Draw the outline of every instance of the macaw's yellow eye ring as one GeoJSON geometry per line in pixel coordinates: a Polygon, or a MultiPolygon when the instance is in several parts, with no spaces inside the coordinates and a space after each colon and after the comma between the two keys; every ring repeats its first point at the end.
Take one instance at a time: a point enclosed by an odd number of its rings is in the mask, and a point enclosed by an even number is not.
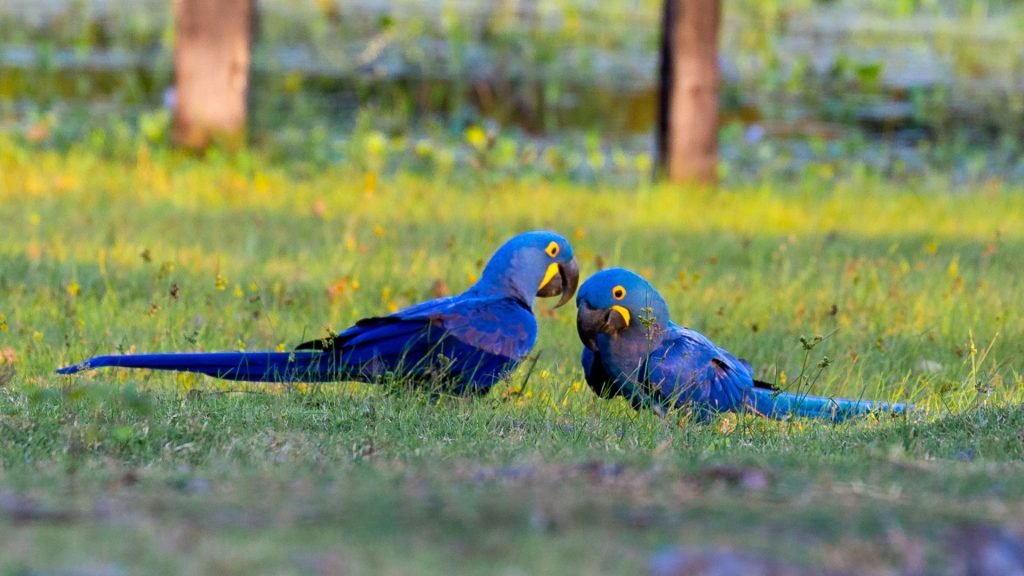
{"type": "Polygon", "coordinates": [[[556,241],[551,241],[544,252],[552,258],[556,257],[559,254],[560,248],[556,241]]]}
{"type": "Polygon", "coordinates": [[[612,290],[612,296],[617,300],[622,300],[626,295],[626,289],[620,285],[616,285],[612,290]]]}

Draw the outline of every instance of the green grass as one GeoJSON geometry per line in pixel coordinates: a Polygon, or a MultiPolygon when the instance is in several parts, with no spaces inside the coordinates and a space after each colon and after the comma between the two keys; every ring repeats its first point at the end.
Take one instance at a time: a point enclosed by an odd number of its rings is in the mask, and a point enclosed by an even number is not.
{"type": "Polygon", "coordinates": [[[378,180],[350,167],[309,174],[244,156],[203,161],[143,150],[131,161],[112,161],[76,148],[62,154],[0,140],[0,366],[0,575],[88,568],[100,573],[391,573],[459,571],[469,573],[637,573],[654,553],[669,545],[730,546],[809,566],[848,568],[871,574],[904,567],[920,549],[933,573],[941,570],[950,531],[962,524],[1017,522],[1024,514],[1021,270],[1024,266],[1024,191],[996,186],[956,191],[925,182],[895,185],[871,178],[808,176],[800,182],[711,191],[653,187],[625,190],[461,173],[435,178],[400,173],[378,180]],[[582,383],[572,309],[538,310],[541,327],[537,368],[524,387],[522,373],[481,400],[460,400],[354,384],[320,386],[248,385],[180,375],[110,370],[59,379],[53,368],[100,352],[281,348],[371,315],[467,286],[495,246],[514,232],[541,227],[560,230],[574,241],[584,277],[602,263],[638,269],[664,292],[676,320],[698,329],[754,363],[760,376],[819,393],[912,401],[922,409],[911,420],[868,420],[838,426],[725,417],[708,426],[632,412],[623,402],[599,401],[582,383]],[[808,352],[798,340],[828,336],[808,352]]]}

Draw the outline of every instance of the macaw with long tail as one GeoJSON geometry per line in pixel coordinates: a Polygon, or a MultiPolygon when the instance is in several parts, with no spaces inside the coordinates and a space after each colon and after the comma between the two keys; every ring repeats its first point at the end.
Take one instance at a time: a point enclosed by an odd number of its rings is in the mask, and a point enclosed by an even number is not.
{"type": "Polygon", "coordinates": [[[571,300],[578,284],[578,267],[569,241],[557,234],[543,230],[518,234],[499,248],[489,260],[478,282],[459,295],[426,301],[386,316],[363,319],[337,335],[307,342],[288,352],[234,352],[103,355],[57,370],[63,375],[106,366],[194,372],[231,380],[271,382],[380,381],[390,378],[416,384],[434,384],[455,394],[483,393],[515,368],[533,348],[539,330],[532,309],[535,298],[561,296],[556,308],[571,300]]]}
{"type": "Polygon", "coordinates": [[[772,418],[807,417],[837,421],[875,411],[902,414],[910,409],[906,404],[831,398],[776,391],[772,385],[755,379],[750,364],[715,344],[702,334],[672,322],[665,299],[642,277],[626,269],[612,267],[586,279],[577,296],[577,329],[584,346],[582,361],[588,386],[601,397],[612,398],[621,394],[637,409],[648,407],[658,409],[689,408],[703,421],[723,411],[746,411],[772,418]]]}

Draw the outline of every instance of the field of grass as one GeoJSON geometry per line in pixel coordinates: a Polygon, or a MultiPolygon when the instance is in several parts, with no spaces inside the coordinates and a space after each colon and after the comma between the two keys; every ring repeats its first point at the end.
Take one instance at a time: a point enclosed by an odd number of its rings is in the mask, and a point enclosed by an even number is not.
{"type": "Polygon", "coordinates": [[[1024,509],[1024,319],[1020,313],[1024,262],[1024,191],[994,184],[964,191],[929,182],[890,183],[867,176],[830,180],[827,175],[720,191],[588,186],[475,173],[379,176],[348,167],[315,172],[265,164],[256,156],[189,158],[142,150],[130,160],[110,160],[76,148],[54,153],[0,141],[0,574],[130,574],[153,573],[295,574],[447,572],[482,573],[638,573],[668,547],[730,548],[809,567],[854,570],[857,574],[944,573],[966,532],[985,525],[1019,529],[1024,509]],[[603,265],[625,265],[646,274],[667,297],[674,317],[752,361],[762,377],[817,393],[911,401],[920,408],[910,419],[861,421],[842,425],[722,418],[705,427],[674,414],[664,419],[596,398],[583,383],[572,306],[552,312],[541,302],[539,358],[531,377],[519,374],[484,398],[469,401],[362,385],[248,385],[180,375],[120,370],[57,378],[55,367],[107,352],[281,348],[441,293],[458,292],[471,282],[494,247],[517,231],[544,227],[564,232],[575,244],[584,277],[603,265]],[[799,338],[824,340],[806,351],[799,338]]]}

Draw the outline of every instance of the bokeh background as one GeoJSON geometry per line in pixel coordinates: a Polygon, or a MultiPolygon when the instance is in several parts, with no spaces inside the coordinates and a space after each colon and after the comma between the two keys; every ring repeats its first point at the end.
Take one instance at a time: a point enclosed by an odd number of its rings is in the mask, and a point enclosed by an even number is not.
{"type": "MultiPolygon", "coordinates": [[[[663,4],[658,0],[317,0],[257,2],[250,95],[250,142],[279,157],[321,164],[362,157],[383,146],[393,164],[459,166],[479,160],[478,148],[487,147],[492,167],[562,175],[581,180],[645,179],[656,156],[652,136],[657,115],[658,54],[663,4]]],[[[1024,126],[1024,8],[1019,3],[993,0],[772,0],[724,2],[721,35],[721,175],[727,180],[802,173],[808,166],[875,171],[896,177],[915,177],[940,167],[959,183],[1024,176],[1019,144],[1024,126]]],[[[173,79],[173,15],[170,1],[9,0],[0,5],[0,127],[48,146],[65,147],[87,139],[111,150],[134,147],[133,137],[159,143],[167,141],[173,79]]]]}

